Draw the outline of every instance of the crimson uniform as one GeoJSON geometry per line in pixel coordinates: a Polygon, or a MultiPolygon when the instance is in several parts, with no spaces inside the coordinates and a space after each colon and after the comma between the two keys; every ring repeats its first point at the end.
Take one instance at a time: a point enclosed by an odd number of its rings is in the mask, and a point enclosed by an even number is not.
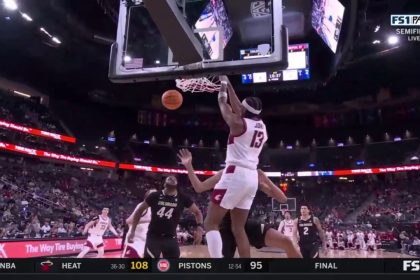
{"type": "Polygon", "coordinates": [[[88,237],[86,242],[84,245],[93,249],[97,249],[102,247],[104,246],[103,241],[103,236],[106,231],[110,225],[112,220],[108,217],[105,218],[101,215],[94,217],[95,225],[88,230],[88,237]]]}
{"type": "Polygon", "coordinates": [[[220,180],[216,185],[212,195],[212,202],[226,209],[230,210],[236,208],[249,210],[250,209],[258,187],[258,177],[257,166],[259,162],[259,156],[264,145],[268,138],[265,125],[262,120],[255,120],[243,118],[245,128],[243,133],[239,135],[230,135],[228,141],[226,161],[226,167],[220,180]]]}
{"type": "MultiPolygon", "coordinates": [[[[128,243],[128,236],[126,237],[124,255],[125,258],[139,258],[143,257],[148,229],[151,219],[151,211],[149,207],[140,219],[139,223],[136,228],[134,236],[133,243],[128,243]]],[[[129,227],[129,233],[131,230],[132,224],[129,227]]],[[[136,210],[141,204],[141,203],[137,205],[136,210]]]]}
{"type": "Polygon", "coordinates": [[[294,222],[291,218],[290,220],[283,220],[280,222],[279,229],[282,228],[283,232],[281,233],[283,234],[291,239],[293,239],[293,234],[294,222]]]}

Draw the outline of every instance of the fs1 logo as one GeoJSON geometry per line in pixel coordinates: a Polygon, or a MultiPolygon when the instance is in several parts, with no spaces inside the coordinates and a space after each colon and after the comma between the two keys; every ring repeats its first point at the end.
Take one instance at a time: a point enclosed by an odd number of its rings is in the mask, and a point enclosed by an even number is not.
{"type": "Polygon", "coordinates": [[[391,26],[420,26],[420,15],[391,15],[390,19],[391,23],[391,26]]]}
{"type": "Polygon", "coordinates": [[[420,260],[404,260],[403,263],[403,271],[420,271],[420,260]]]}

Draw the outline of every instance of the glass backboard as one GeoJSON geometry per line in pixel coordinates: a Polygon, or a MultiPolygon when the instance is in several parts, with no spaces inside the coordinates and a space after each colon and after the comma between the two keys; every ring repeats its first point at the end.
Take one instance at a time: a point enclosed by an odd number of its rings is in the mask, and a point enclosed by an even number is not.
{"type": "Polygon", "coordinates": [[[287,56],[288,48],[287,29],[283,26],[282,13],[282,0],[264,0],[260,1],[244,0],[128,0],[121,0],[117,39],[112,46],[109,73],[110,79],[115,82],[137,82],[155,80],[162,80],[224,74],[240,74],[246,71],[264,71],[284,69],[288,66],[287,56]],[[240,51],[245,49],[256,49],[261,53],[253,59],[244,59],[240,51]]]}

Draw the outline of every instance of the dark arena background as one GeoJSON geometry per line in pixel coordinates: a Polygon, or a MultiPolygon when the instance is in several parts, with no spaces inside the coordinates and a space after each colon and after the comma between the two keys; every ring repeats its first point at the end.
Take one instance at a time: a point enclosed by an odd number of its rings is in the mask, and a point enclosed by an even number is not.
{"type": "Polygon", "coordinates": [[[364,276],[380,279],[419,277],[420,269],[420,39],[420,1],[411,0],[7,0],[0,0],[0,279],[21,276],[26,278],[91,277],[154,278],[210,279],[215,277],[329,279],[364,276]]]}

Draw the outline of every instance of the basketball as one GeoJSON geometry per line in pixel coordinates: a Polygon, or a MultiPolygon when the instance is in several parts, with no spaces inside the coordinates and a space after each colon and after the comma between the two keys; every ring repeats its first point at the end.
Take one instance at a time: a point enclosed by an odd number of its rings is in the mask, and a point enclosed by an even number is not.
{"type": "Polygon", "coordinates": [[[179,91],[175,90],[167,90],[162,96],[162,103],[164,107],[170,110],[175,110],[181,107],[181,106],[183,102],[183,97],[181,93],[179,91]]]}

